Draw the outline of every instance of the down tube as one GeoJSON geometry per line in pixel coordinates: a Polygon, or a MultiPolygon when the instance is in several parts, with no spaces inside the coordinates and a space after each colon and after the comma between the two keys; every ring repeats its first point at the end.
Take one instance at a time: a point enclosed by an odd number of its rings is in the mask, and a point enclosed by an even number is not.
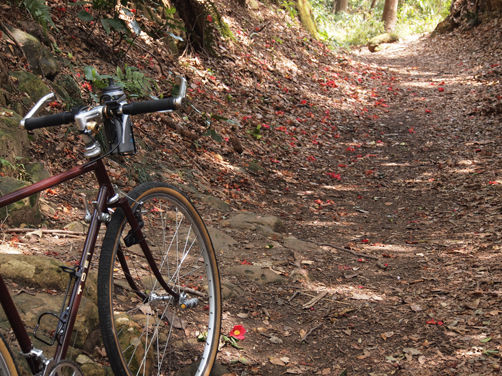
{"type": "Polygon", "coordinates": [[[98,235],[101,222],[100,215],[104,210],[106,206],[108,195],[108,187],[105,185],[101,185],[98,195],[95,209],[93,213],[88,232],[83,248],[83,250],[78,270],[78,278],[75,282],[68,306],[70,310],[68,321],[61,344],[57,346],[55,358],[55,361],[59,361],[65,358],[70,341],[77,314],[88,274],[90,265],[98,235]]]}
{"type": "MultiPolygon", "coordinates": [[[[18,311],[15,306],[11,296],[1,275],[0,276],[0,302],[18,342],[22,353],[29,354],[33,348],[33,346],[18,311]]],[[[35,358],[31,357],[26,358],[26,359],[33,373],[34,374],[40,370],[40,365],[35,358]]]]}

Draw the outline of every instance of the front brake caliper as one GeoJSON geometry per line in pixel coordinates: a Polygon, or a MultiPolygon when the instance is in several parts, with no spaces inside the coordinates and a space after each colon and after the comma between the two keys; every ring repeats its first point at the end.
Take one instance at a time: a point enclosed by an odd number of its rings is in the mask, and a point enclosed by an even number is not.
{"type": "MultiPolygon", "coordinates": [[[[140,242],[138,238],[133,230],[134,229],[130,229],[128,233],[124,238],[124,242],[127,248],[128,247],[129,247],[140,242]]],[[[144,203],[139,203],[137,206],[134,214],[138,223],[140,229],[144,227],[144,222],[142,219],[141,211],[142,205],[144,203]]]]}

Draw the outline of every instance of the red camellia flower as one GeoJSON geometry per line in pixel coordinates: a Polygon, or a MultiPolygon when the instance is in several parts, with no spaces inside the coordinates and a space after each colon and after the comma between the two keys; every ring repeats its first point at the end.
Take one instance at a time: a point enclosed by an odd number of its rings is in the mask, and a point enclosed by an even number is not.
{"type": "Polygon", "coordinates": [[[231,332],[230,331],[229,336],[239,340],[243,340],[245,338],[244,334],[246,333],[246,329],[241,325],[235,325],[231,332]]]}
{"type": "Polygon", "coordinates": [[[207,21],[209,22],[213,22],[213,17],[210,15],[207,16],[207,21]]]}

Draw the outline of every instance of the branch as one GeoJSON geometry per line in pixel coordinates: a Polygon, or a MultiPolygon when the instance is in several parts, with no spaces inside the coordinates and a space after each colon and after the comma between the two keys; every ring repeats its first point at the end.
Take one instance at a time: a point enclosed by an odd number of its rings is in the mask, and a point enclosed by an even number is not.
{"type": "Polygon", "coordinates": [[[340,247],[330,244],[320,244],[320,246],[325,246],[329,247],[342,251],[347,252],[357,257],[367,258],[375,260],[379,260],[378,257],[373,256],[361,253],[356,252],[348,248],[344,248],[340,247]]]}

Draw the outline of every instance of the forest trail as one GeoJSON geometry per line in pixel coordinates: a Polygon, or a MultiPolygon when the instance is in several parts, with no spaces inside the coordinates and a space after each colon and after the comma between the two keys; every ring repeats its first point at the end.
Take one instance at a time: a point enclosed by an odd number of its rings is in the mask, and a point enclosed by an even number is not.
{"type": "MultiPolygon", "coordinates": [[[[189,77],[191,104],[183,115],[149,115],[134,121],[141,147],[137,155],[127,161],[108,160],[114,180],[122,188],[132,186],[146,176],[175,183],[190,195],[209,227],[218,255],[224,295],[222,334],[229,333],[235,325],[243,325],[248,332],[237,349],[226,343],[219,352],[216,376],[271,375],[490,375],[499,373],[502,345],[501,164],[501,29],[497,21],[484,23],[475,29],[432,38],[427,36],[389,45],[377,53],[332,51],[310,37],[298,26],[285,21],[285,15],[262,3],[253,12],[223,1],[220,11],[231,19],[235,41],[226,41],[217,59],[188,54],[173,57],[165,46],[157,45],[160,62],[189,77]]],[[[100,72],[113,72],[117,65],[100,51],[89,49],[81,25],[66,24],[66,32],[57,36],[60,50],[74,53],[73,68],[84,85],[82,67],[95,64],[100,72]]],[[[59,228],[83,217],[81,194],[89,189],[84,181],[43,196],[44,204],[49,203],[45,225],[59,228]]],[[[51,130],[38,133],[44,141],[32,144],[32,158],[46,161],[50,171],[59,171],[73,163],[78,143],[61,132],[51,130]],[[60,147],[73,141],[73,148],[60,147]]],[[[82,240],[45,236],[38,240],[7,235],[1,240],[26,254],[45,254],[72,263],[82,240]]],[[[145,61],[145,50],[131,48],[125,60],[129,65],[145,61]]],[[[6,63],[12,71],[19,68],[24,58],[5,50],[6,63]]],[[[108,363],[102,347],[90,355],[96,363],[108,363]]],[[[150,59],[147,73],[159,76],[155,60],[150,59]]],[[[107,41],[108,36],[96,34],[97,40],[107,41]]],[[[23,14],[14,14],[13,19],[22,20],[23,14]]]]}
{"type": "Polygon", "coordinates": [[[488,98],[495,96],[489,83],[494,77],[500,79],[497,44],[468,34],[432,38],[426,36],[387,46],[382,52],[372,54],[363,49],[352,54],[353,64],[362,64],[369,70],[384,70],[390,80],[386,83],[392,96],[385,102],[385,110],[375,122],[350,119],[338,125],[339,132],[352,135],[345,138],[347,157],[331,151],[339,147],[339,140],[323,145],[325,153],[312,164],[338,166],[333,184],[327,184],[316,169],[306,163],[292,175],[294,189],[269,197],[266,212],[279,214],[287,227],[287,234],[268,237],[249,231],[240,234],[234,229],[229,233],[240,242],[222,257],[222,275],[239,287],[239,292],[226,303],[227,323],[242,324],[250,331],[240,350],[224,348],[219,357],[225,363],[241,359],[247,366],[237,363],[230,367],[236,375],[247,373],[265,375],[293,374],[320,375],[385,375],[491,375],[499,372],[502,346],[501,325],[502,264],[500,228],[501,209],[501,159],[500,112],[493,111],[488,98]],[[287,279],[250,284],[242,265],[234,268],[237,259],[271,269],[287,279]]]}

